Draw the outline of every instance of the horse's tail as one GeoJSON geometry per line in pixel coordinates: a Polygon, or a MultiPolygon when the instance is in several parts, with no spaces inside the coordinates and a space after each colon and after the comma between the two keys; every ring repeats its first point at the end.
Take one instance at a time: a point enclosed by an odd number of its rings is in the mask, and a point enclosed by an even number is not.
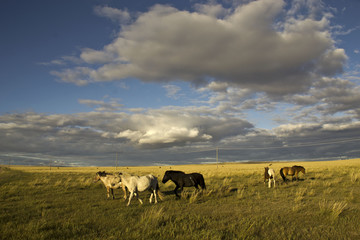
{"type": "Polygon", "coordinates": [[[206,189],[205,181],[203,176],[201,175],[200,181],[200,185],[202,189],[206,189]]]}
{"type": "Polygon", "coordinates": [[[286,182],[286,178],[283,172],[283,168],[280,169],[280,174],[284,182],[285,180],[286,182]]]}
{"type": "Polygon", "coordinates": [[[163,201],[165,197],[161,191],[160,190],[158,182],[156,185],[156,189],[155,190],[161,201],[162,200],[163,201]]]}

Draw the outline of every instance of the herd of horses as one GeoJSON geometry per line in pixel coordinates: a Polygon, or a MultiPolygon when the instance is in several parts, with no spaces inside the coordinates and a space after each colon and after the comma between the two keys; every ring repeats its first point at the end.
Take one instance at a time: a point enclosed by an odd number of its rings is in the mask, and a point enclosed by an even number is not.
{"type": "MultiPolygon", "coordinates": [[[[139,193],[147,190],[151,193],[149,201],[151,204],[153,199],[156,204],[158,201],[158,196],[161,200],[163,196],[159,190],[158,179],[153,175],[137,176],[122,172],[115,174],[98,171],[95,176],[95,182],[101,180],[107,190],[107,198],[110,198],[110,192],[113,200],[115,198],[113,190],[115,189],[122,188],[125,201],[127,198],[127,190],[129,193],[129,198],[127,206],[129,206],[134,195],[142,205],[143,201],[139,197],[139,193]]],[[[203,175],[199,173],[191,173],[187,174],[181,171],[170,170],[166,171],[162,180],[164,184],[170,180],[176,185],[176,186],[173,192],[177,198],[181,198],[178,194],[178,190],[183,191],[183,187],[194,187],[199,191],[199,185],[202,190],[206,189],[205,181],[203,175]]],[[[298,175],[301,171],[305,175],[305,167],[295,165],[291,167],[285,167],[280,169],[280,174],[285,183],[287,180],[286,176],[292,176],[292,180],[299,180],[298,175]]],[[[268,182],[268,187],[271,188],[272,184],[275,188],[275,173],[274,169],[265,166],[264,179],[264,183],[268,182]]]]}
{"type": "MultiPolygon", "coordinates": [[[[304,175],[305,173],[305,169],[303,166],[299,166],[295,165],[291,167],[284,167],[280,169],[280,174],[284,182],[286,182],[288,179],[287,180],[286,176],[292,176],[292,181],[297,180],[299,180],[298,175],[301,171],[304,175]]],[[[267,167],[265,167],[264,178],[264,182],[265,184],[267,180],[268,182],[268,187],[271,188],[273,182],[273,184],[274,188],[275,186],[275,181],[276,183],[275,176],[275,170],[271,168],[267,167]]]]}

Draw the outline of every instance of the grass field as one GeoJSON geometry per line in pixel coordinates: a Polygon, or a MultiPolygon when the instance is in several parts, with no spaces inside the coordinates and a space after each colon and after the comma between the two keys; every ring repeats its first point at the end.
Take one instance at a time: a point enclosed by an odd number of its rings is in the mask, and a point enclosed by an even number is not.
{"type": "Polygon", "coordinates": [[[140,193],[144,201],[143,206],[134,198],[130,206],[126,207],[121,190],[115,190],[116,200],[106,200],[106,191],[101,182],[93,183],[94,174],[99,171],[115,172],[115,168],[103,167],[73,168],[2,166],[0,172],[0,239],[360,239],[360,159],[327,162],[273,163],[271,167],[275,169],[277,176],[276,188],[269,189],[263,182],[263,172],[268,163],[244,164],[197,165],[151,167],[118,167],[116,171],[125,171],[137,175],[152,174],[158,177],[160,183],[165,171],[171,169],[203,173],[208,190],[201,193],[194,192],[194,188],[186,188],[182,194],[182,198],[178,201],[171,192],[174,188],[174,183],[160,184],[160,190],[166,198],[155,205],[148,202],[149,192],[140,193]],[[283,183],[278,171],[282,167],[296,164],[306,167],[306,175],[300,174],[301,181],[283,183]]]}

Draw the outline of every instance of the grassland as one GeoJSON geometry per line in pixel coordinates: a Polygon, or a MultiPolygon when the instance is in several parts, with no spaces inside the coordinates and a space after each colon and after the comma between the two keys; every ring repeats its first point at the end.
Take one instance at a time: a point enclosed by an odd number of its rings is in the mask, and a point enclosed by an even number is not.
{"type": "Polygon", "coordinates": [[[119,189],[115,191],[117,199],[107,201],[105,188],[100,182],[93,183],[94,173],[100,171],[116,172],[114,168],[99,167],[87,168],[64,168],[2,166],[0,172],[0,239],[360,239],[360,159],[326,162],[276,163],[271,164],[277,174],[277,188],[268,189],[263,182],[263,172],[268,163],[247,164],[196,165],[152,167],[128,167],[115,169],[139,175],[151,173],[161,180],[165,170],[175,169],[191,172],[199,172],[204,175],[208,190],[197,194],[192,187],[183,191],[181,200],[176,200],[171,191],[174,187],[173,183],[160,184],[160,188],[165,198],[156,205],[148,203],[149,192],[139,194],[145,200],[142,206],[135,198],[128,208],[119,189]],[[280,167],[298,164],[305,167],[307,172],[300,181],[283,184],[279,174],[280,167]]]}

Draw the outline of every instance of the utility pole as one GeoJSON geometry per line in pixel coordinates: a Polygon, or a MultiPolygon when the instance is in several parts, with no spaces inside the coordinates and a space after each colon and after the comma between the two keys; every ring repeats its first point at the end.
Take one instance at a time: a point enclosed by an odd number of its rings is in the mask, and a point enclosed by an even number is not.
{"type": "Polygon", "coordinates": [[[116,152],[116,163],[115,170],[117,170],[118,162],[118,152],[116,152]]]}
{"type": "Polygon", "coordinates": [[[217,167],[218,169],[218,146],[216,149],[216,157],[217,167]]]}

